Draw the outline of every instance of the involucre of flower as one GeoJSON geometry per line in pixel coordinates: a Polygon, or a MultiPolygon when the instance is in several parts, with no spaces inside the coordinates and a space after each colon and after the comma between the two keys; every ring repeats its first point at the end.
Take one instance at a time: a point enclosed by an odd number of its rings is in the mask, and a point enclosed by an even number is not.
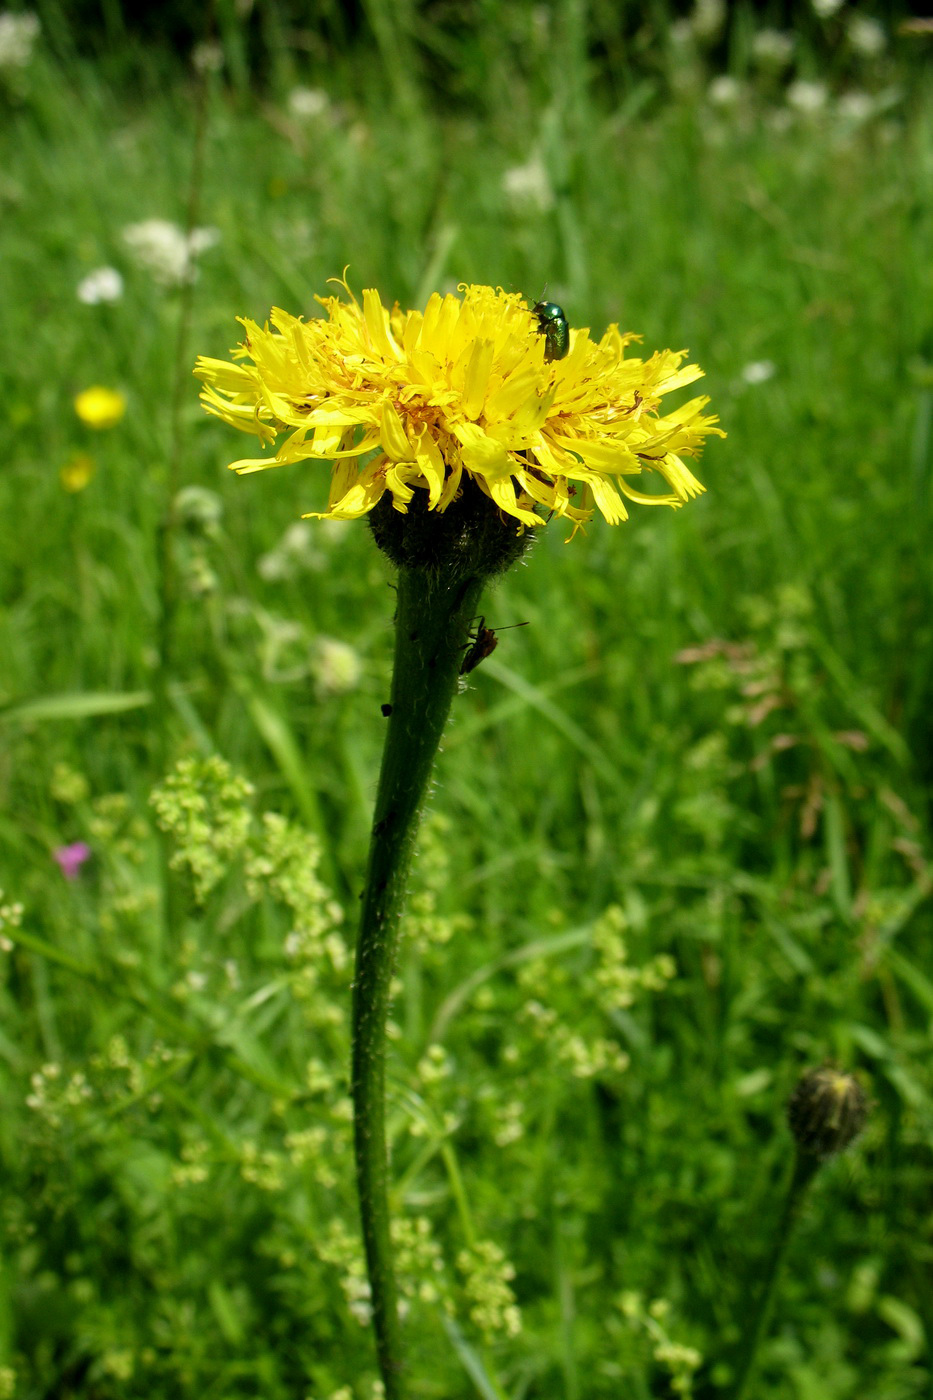
{"type": "Polygon", "coordinates": [[[800,1152],[824,1161],[844,1150],[863,1129],[868,1115],[869,1105],[865,1092],[854,1077],[828,1065],[804,1072],[799,1080],[788,1103],[788,1121],[800,1152]]]}
{"type": "Polygon", "coordinates": [[[611,524],[627,519],[626,501],[677,507],[704,489],[686,466],[719,420],[702,412],[709,400],[701,396],[663,415],[661,397],[702,377],[697,365],[685,365],[686,352],[663,350],[643,359],[625,354],[637,337],[611,325],[597,343],[584,328],[572,329],[567,357],[549,362],[537,319],[522,296],[485,286],[461,286],[462,297],[432,295],[424,311],[386,310],[375,290],[365,290],[361,307],[342,280],[350,300],[318,298],[327,315],[307,322],[276,308],[265,327],[244,318],[245,340],[232,354],[235,362],[199,357],[194,373],[205,382],[201,395],[206,410],[277,451],[230,464],[241,474],[301,461],[328,463],[332,470],[327,510],[308,514],[333,520],[366,516],[388,492],[395,511],[405,514],[418,492],[418,507],[443,514],[471,480],[517,528],[540,526],[552,514],[579,525],[591,519],[594,505],[611,524]],[[660,475],[668,488],[655,495],[632,484],[650,473],[660,475]]]}

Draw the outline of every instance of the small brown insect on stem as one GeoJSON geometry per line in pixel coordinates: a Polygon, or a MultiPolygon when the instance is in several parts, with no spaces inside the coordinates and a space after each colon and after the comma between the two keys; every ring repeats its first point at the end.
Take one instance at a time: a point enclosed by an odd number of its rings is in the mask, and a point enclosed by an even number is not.
{"type": "MultiPolygon", "coordinates": [[[[478,620],[478,624],[475,634],[468,643],[463,661],[460,668],[460,676],[467,675],[492,654],[499,642],[499,637],[494,629],[485,625],[485,616],[481,615],[478,620]]],[[[511,627],[520,627],[529,625],[527,621],[499,630],[511,630],[511,627]]]]}

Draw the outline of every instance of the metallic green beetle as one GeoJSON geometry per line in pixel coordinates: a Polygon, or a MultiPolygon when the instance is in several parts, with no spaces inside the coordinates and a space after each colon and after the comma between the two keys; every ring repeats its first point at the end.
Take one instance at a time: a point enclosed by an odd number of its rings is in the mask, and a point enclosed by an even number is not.
{"type": "Polygon", "coordinates": [[[545,361],[553,361],[562,359],[567,355],[570,345],[570,326],[562,307],[555,303],[540,301],[532,309],[532,313],[537,318],[539,332],[545,337],[545,361]]]}

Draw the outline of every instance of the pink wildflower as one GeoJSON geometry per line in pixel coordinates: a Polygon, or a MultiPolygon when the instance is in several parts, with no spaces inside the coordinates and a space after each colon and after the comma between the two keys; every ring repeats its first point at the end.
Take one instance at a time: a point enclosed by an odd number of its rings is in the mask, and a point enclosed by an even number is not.
{"type": "Polygon", "coordinates": [[[78,841],[58,848],[52,853],[60,868],[66,880],[73,881],[78,878],[81,866],[91,857],[92,851],[88,844],[82,841],[78,841]]]}

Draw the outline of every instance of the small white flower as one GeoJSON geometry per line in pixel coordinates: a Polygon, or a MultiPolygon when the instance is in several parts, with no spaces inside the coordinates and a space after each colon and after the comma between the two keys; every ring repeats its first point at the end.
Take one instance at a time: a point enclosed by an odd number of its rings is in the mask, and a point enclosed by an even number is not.
{"type": "Polygon", "coordinates": [[[709,40],[715,38],[723,26],[726,16],[726,7],[725,0],[696,0],[693,13],[691,17],[691,25],[694,35],[702,40],[709,40]]]}
{"type": "Polygon", "coordinates": [[[312,662],[312,669],[320,691],[326,695],[338,695],[347,693],[357,687],[362,674],[362,663],[358,654],[352,646],[339,640],[320,636],[316,644],[316,653],[312,662]]]}
{"type": "Polygon", "coordinates": [[[291,523],[286,529],[281,540],[280,547],[285,553],[300,558],[313,550],[315,541],[313,528],[306,520],[299,520],[291,523]]]}
{"type": "Polygon", "coordinates": [[[319,524],[316,529],[311,527],[307,521],[299,520],[288,526],[279,543],[273,550],[261,556],[256,563],[260,576],[270,582],[292,577],[304,569],[318,571],[324,568],[327,562],[326,556],[319,547],[325,536],[319,524]]]}
{"type": "Polygon", "coordinates": [[[515,212],[519,213],[531,211],[545,213],[554,206],[554,196],[546,169],[540,157],[535,156],[526,164],[510,168],[504,172],[502,179],[502,188],[506,198],[515,212]]]}
{"type": "Polygon", "coordinates": [[[194,530],[200,530],[208,534],[216,533],[223,516],[223,501],[217,493],[203,487],[193,485],[184,488],[176,494],[174,501],[174,509],[183,524],[194,530]]]}
{"type": "Polygon", "coordinates": [[[760,63],[777,68],[786,66],[791,60],[795,45],[795,34],[771,28],[764,28],[755,34],[752,44],[752,54],[760,63]]]}
{"type": "Polygon", "coordinates": [[[89,305],[118,302],[123,292],[123,279],[119,271],[106,265],[91,272],[77,285],[76,293],[80,302],[89,305]]]}
{"type": "Polygon", "coordinates": [[[813,0],[813,9],[819,18],[825,20],[830,18],[836,14],[842,7],[844,0],[813,0]]]}
{"type": "Polygon", "coordinates": [[[204,41],[195,45],[191,53],[191,62],[196,71],[203,73],[221,71],[224,65],[224,52],[222,47],[218,42],[204,41]]]}
{"type": "Polygon", "coordinates": [[[848,37],[851,47],[862,56],[868,58],[878,57],[886,48],[887,40],[885,30],[877,20],[863,15],[853,15],[848,23],[848,37]]]}
{"type": "Polygon", "coordinates": [[[748,362],[741,371],[741,378],[746,384],[753,385],[765,382],[773,377],[776,372],[775,363],[769,360],[748,362]]]}
{"type": "Polygon", "coordinates": [[[736,78],[726,75],[720,75],[712,80],[707,91],[708,100],[715,106],[722,107],[734,106],[739,100],[741,96],[741,85],[736,78]]]}
{"type": "Polygon", "coordinates": [[[837,104],[837,113],[843,120],[856,124],[860,124],[866,121],[874,114],[876,107],[874,98],[868,93],[860,91],[852,91],[842,94],[839,98],[837,104]]]}
{"type": "Polygon", "coordinates": [[[826,86],[821,82],[799,79],[790,84],[787,90],[787,103],[794,110],[805,115],[815,114],[825,106],[828,94],[826,86]]]}
{"type": "Polygon", "coordinates": [[[209,249],[217,244],[220,238],[220,231],[212,227],[193,229],[188,237],[188,248],[191,255],[195,256],[209,249]]]}
{"type": "Polygon", "coordinates": [[[187,234],[177,225],[167,220],[155,218],[126,226],[123,231],[123,240],[140,265],[149,271],[155,281],[164,286],[178,286],[195,279],[197,272],[194,260],[197,255],[216,244],[220,237],[219,230],[212,228],[198,228],[187,234]]]}
{"type": "Polygon", "coordinates": [[[0,69],[14,69],[26,67],[31,59],[33,47],[40,30],[40,22],[37,16],[31,13],[16,14],[5,12],[0,15],[0,69]]]}
{"type": "Polygon", "coordinates": [[[288,94],[288,109],[293,116],[306,120],[316,119],[325,115],[330,107],[330,99],[325,90],[301,87],[296,87],[288,94]]]}

